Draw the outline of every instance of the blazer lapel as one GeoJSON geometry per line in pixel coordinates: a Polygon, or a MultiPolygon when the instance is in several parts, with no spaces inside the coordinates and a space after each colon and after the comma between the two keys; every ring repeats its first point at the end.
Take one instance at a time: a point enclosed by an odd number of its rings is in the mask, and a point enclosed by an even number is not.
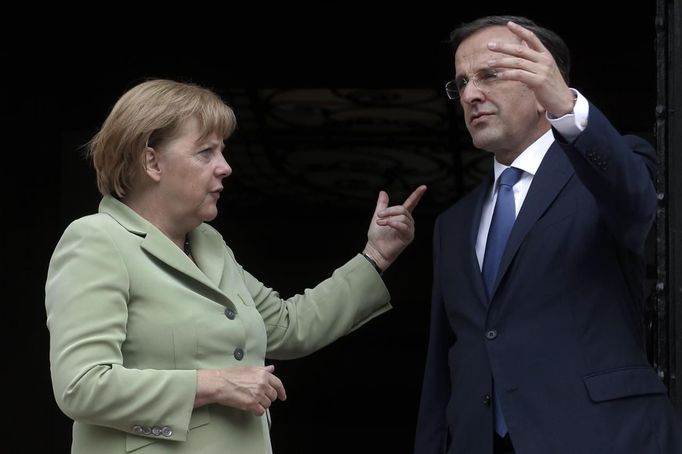
{"type": "Polygon", "coordinates": [[[552,203],[574,173],[574,170],[560,146],[555,141],[547,152],[536,174],[533,178],[531,185],[511,232],[502,257],[496,282],[493,290],[493,294],[528,232],[552,203]]]}
{"type": "Polygon", "coordinates": [[[223,294],[219,287],[220,277],[223,271],[224,265],[220,259],[221,255],[215,252],[223,249],[222,241],[218,245],[214,235],[206,233],[206,227],[201,225],[190,233],[190,241],[193,247],[193,255],[197,261],[196,265],[190,258],[165,235],[161,231],[122,202],[110,196],[106,196],[101,201],[99,211],[112,217],[127,230],[143,238],[141,245],[142,249],[168,266],[210,288],[223,294]]]}
{"type": "Polygon", "coordinates": [[[471,209],[472,216],[470,216],[468,251],[467,256],[470,263],[469,265],[473,278],[475,291],[481,304],[487,307],[489,300],[485,289],[485,285],[476,253],[476,245],[484,201],[490,190],[494,182],[494,175],[491,171],[482,184],[478,187],[473,195],[472,202],[473,206],[471,209]]]}
{"type": "Polygon", "coordinates": [[[146,235],[141,245],[141,248],[169,266],[189,277],[213,289],[220,291],[207,276],[181,249],[171,242],[171,240],[158,230],[149,230],[146,235]]]}
{"type": "Polygon", "coordinates": [[[483,274],[481,271],[481,267],[478,263],[478,257],[476,254],[476,241],[478,238],[478,231],[481,225],[481,215],[483,212],[483,203],[495,180],[494,172],[490,172],[484,182],[479,188],[475,198],[474,214],[471,218],[471,223],[469,237],[469,255],[471,262],[471,268],[474,278],[474,287],[479,300],[483,305],[487,307],[490,300],[485,289],[485,283],[483,280],[483,274]]]}
{"type": "Polygon", "coordinates": [[[225,265],[224,254],[219,253],[219,251],[225,251],[224,241],[203,223],[189,234],[189,238],[192,249],[192,254],[197,266],[216,288],[220,287],[221,280],[225,265]]]}

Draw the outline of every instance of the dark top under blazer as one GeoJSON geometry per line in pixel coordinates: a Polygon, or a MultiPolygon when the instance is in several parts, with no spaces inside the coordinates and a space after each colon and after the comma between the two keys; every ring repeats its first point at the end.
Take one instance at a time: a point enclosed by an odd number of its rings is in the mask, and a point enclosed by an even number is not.
{"type": "Polygon", "coordinates": [[[506,245],[495,290],[488,301],[475,251],[476,240],[484,199],[492,184],[492,175],[479,187],[438,217],[433,235],[434,271],[430,336],[415,444],[416,454],[454,453],[475,454],[492,452],[493,417],[492,388],[494,379],[516,451],[523,454],[682,453],[682,426],[666,394],[666,388],[648,362],[643,345],[642,326],[645,268],[644,243],[654,218],[657,200],[653,180],[655,173],[655,152],[647,142],[634,136],[621,136],[595,106],[589,105],[589,126],[570,144],[557,133],[535,176],[506,245]]]}

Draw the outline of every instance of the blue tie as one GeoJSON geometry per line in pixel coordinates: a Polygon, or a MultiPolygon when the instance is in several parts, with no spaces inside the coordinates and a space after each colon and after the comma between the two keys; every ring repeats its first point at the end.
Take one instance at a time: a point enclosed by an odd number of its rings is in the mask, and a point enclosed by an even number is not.
{"type": "MultiPolygon", "coordinates": [[[[487,294],[491,298],[495,282],[498,274],[499,266],[507,241],[516,217],[513,187],[523,173],[521,169],[509,167],[503,171],[498,180],[498,193],[487,239],[482,271],[487,294]]],[[[497,393],[495,388],[494,408],[495,412],[495,431],[501,436],[505,436],[508,431],[497,393]]]]}

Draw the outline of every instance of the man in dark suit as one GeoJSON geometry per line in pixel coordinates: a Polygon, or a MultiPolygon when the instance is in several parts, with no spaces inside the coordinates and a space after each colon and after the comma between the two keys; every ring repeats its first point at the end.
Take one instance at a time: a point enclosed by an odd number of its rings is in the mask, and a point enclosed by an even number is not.
{"type": "Polygon", "coordinates": [[[494,153],[494,168],[487,181],[437,218],[434,234],[434,272],[431,329],[416,436],[416,454],[474,454],[507,453],[529,454],[682,453],[682,425],[668,398],[666,388],[648,362],[643,346],[642,323],[644,292],[644,244],[656,210],[654,149],[641,138],[620,135],[600,111],[576,90],[568,87],[569,53],[565,43],[554,33],[522,17],[494,16],[464,24],[450,35],[455,51],[455,79],[445,86],[450,97],[461,102],[466,125],[477,148],[494,153]]]}

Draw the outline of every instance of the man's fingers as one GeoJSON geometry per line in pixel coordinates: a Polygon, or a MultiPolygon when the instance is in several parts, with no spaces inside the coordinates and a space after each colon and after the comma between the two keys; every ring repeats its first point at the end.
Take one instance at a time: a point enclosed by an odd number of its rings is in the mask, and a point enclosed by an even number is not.
{"type": "Polygon", "coordinates": [[[531,31],[527,29],[520,25],[510,21],[507,25],[510,30],[525,42],[528,47],[535,50],[542,50],[546,48],[544,46],[538,37],[531,31]]]}

